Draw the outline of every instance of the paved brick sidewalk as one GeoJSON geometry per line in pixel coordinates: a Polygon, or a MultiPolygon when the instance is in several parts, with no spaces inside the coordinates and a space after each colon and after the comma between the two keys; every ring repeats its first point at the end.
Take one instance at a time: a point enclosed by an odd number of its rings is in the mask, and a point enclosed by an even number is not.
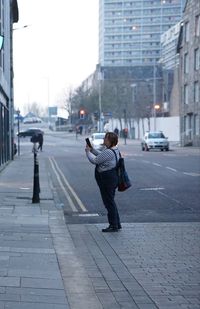
{"type": "Polygon", "coordinates": [[[101,225],[84,225],[86,226],[74,225],[68,226],[70,233],[89,276],[95,289],[96,294],[103,304],[103,308],[130,308],[153,309],[157,308],[164,309],[188,308],[195,309],[200,308],[200,248],[199,244],[200,224],[196,223],[192,224],[188,223],[156,223],[152,224],[123,224],[123,231],[119,233],[105,235],[100,232],[101,225]]]}
{"type": "Polygon", "coordinates": [[[62,210],[56,208],[51,181],[48,176],[47,160],[40,158],[40,168],[41,200],[40,204],[32,204],[32,179],[33,175],[32,154],[28,154],[18,157],[0,172],[0,308],[19,309],[46,309],[120,309],[200,309],[200,223],[153,223],[123,224],[123,230],[118,233],[110,234],[101,233],[102,224],[66,225],[64,221],[62,210]]]}

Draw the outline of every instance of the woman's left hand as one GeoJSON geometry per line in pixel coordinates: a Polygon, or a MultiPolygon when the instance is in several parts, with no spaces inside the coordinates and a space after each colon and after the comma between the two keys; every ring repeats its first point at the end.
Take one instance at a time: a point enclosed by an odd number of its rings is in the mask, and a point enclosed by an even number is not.
{"type": "Polygon", "coordinates": [[[92,149],[87,145],[86,145],[85,150],[87,152],[88,152],[92,149]]]}

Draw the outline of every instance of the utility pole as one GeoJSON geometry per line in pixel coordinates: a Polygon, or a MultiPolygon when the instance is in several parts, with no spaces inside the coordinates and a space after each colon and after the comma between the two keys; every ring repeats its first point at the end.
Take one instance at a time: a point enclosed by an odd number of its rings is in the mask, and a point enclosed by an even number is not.
{"type": "Polygon", "coordinates": [[[127,116],[126,107],[124,110],[124,120],[125,126],[123,130],[124,142],[125,146],[126,144],[126,140],[128,135],[127,120],[127,116]]]}
{"type": "Polygon", "coordinates": [[[102,122],[103,118],[102,111],[102,89],[101,85],[102,77],[101,68],[99,64],[98,76],[98,80],[99,92],[99,132],[102,132],[103,130],[102,122]]]}
{"type": "Polygon", "coordinates": [[[19,134],[20,130],[20,123],[19,125],[20,119],[20,111],[18,108],[17,113],[17,119],[18,133],[18,157],[20,154],[20,138],[19,134]]]}
{"type": "Polygon", "coordinates": [[[153,74],[153,110],[154,126],[154,131],[156,131],[156,108],[155,110],[156,102],[156,66],[155,66],[156,64],[154,59],[153,74]]]}

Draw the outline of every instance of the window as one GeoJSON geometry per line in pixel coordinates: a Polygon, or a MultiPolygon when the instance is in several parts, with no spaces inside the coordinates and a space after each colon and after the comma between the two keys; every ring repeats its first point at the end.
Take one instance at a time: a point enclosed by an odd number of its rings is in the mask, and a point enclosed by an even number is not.
{"type": "Polygon", "coordinates": [[[185,42],[189,42],[189,22],[186,22],[185,25],[185,32],[184,30],[185,38],[185,42]]]}
{"type": "Polygon", "coordinates": [[[197,70],[198,70],[200,66],[199,67],[199,63],[200,57],[199,48],[198,48],[194,50],[194,69],[197,70]]]}
{"type": "Polygon", "coordinates": [[[184,72],[186,75],[189,71],[189,58],[187,52],[184,56],[184,72]]]}
{"type": "Polygon", "coordinates": [[[188,116],[184,116],[184,118],[183,123],[185,136],[189,137],[191,140],[192,136],[192,125],[193,115],[191,114],[186,115],[188,116]]]}
{"type": "Polygon", "coordinates": [[[188,104],[188,85],[186,85],[188,84],[184,85],[184,104],[188,104]]]}
{"type": "Polygon", "coordinates": [[[185,115],[184,117],[183,122],[183,130],[186,135],[187,122],[187,119],[185,115]]]}
{"type": "Polygon", "coordinates": [[[200,36],[200,15],[197,15],[195,18],[195,36],[200,36]]]}
{"type": "Polygon", "coordinates": [[[200,131],[200,129],[199,124],[200,126],[200,121],[198,120],[200,120],[198,115],[196,113],[194,116],[194,135],[199,135],[200,131]]]}
{"type": "Polygon", "coordinates": [[[195,103],[199,102],[199,83],[196,81],[194,84],[194,101],[195,103]]]}
{"type": "Polygon", "coordinates": [[[187,134],[191,140],[192,138],[192,125],[193,115],[191,114],[190,113],[187,117],[187,127],[188,131],[187,129],[187,134]]]}

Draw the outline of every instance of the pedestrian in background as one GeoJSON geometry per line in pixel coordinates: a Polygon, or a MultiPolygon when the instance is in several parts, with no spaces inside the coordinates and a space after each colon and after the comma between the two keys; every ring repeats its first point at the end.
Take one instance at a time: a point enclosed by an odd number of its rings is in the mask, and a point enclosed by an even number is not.
{"type": "Polygon", "coordinates": [[[119,216],[117,206],[114,199],[115,197],[115,193],[118,183],[118,178],[116,168],[116,155],[119,160],[119,151],[117,146],[118,142],[118,136],[113,132],[107,132],[105,136],[104,141],[105,149],[100,152],[86,145],[86,154],[88,159],[92,164],[96,165],[95,172],[95,178],[100,190],[101,195],[104,205],[107,210],[107,214],[109,226],[101,231],[103,232],[116,232],[123,227],[121,225],[119,216]]]}
{"type": "Polygon", "coordinates": [[[114,129],[114,132],[118,137],[119,133],[119,129],[117,127],[114,129]]]}
{"type": "Polygon", "coordinates": [[[44,134],[40,133],[38,135],[38,141],[39,145],[38,146],[38,151],[40,148],[40,151],[42,151],[43,145],[43,135],[44,134]]]}

